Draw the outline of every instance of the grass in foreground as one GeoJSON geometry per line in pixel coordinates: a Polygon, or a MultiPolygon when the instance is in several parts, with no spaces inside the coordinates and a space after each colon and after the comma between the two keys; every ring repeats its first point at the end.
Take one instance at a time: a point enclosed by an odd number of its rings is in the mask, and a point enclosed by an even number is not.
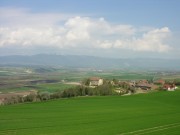
{"type": "Polygon", "coordinates": [[[93,97],[84,97],[67,99],[63,99],[45,102],[12,105],[10,106],[0,106],[0,135],[67,135],[116,135],[149,134],[157,135],[161,134],[174,135],[180,134],[180,109],[179,105],[180,101],[180,91],[173,92],[160,92],[154,93],[120,97],[121,96],[93,97]]]}

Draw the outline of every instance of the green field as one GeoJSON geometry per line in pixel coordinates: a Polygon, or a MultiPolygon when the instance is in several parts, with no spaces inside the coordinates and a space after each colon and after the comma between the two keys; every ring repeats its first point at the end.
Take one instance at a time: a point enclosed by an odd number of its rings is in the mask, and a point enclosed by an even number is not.
{"type": "Polygon", "coordinates": [[[36,85],[36,89],[38,89],[40,91],[46,91],[51,92],[62,91],[69,88],[75,87],[75,85],[66,84],[60,83],[54,83],[50,84],[42,84],[36,85]]]}
{"type": "Polygon", "coordinates": [[[33,103],[20,104],[5,106],[0,106],[0,135],[135,135],[133,134],[140,135],[161,135],[159,134],[168,135],[180,135],[180,109],[179,105],[180,101],[180,91],[176,91],[174,92],[158,92],[146,94],[142,94],[130,96],[117,96],[87,97],[83,97],[64,99],[49,101],[45,102],[33,103]]]}

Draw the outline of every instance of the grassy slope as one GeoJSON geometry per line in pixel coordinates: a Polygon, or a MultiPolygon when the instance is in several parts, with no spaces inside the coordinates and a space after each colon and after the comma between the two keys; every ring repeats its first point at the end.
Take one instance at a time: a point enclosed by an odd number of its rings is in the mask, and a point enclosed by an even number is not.
{"type": "Polygon", "coordinates": [[[163,92],[146,94],[142,95],[128,96],[121,97],[119,96],[97,97],[85,97],[66,99],[51,101],[40,103],[18,104],[19,105],[4,106],[0,107],[0,134],[11,135],[15,134],[20,135],[47,135],[45,134],[52,135],[96,135],[94,134],[101,135],[112,135],[116,134],[127,133],[126,135],[133,134],[168,134],[175,135],[180,134],[180,109],[179,105],[180,101],[180,90],[175,92],[163,92]],[[160,125],[162,127],[155,128],[160,125]]]}

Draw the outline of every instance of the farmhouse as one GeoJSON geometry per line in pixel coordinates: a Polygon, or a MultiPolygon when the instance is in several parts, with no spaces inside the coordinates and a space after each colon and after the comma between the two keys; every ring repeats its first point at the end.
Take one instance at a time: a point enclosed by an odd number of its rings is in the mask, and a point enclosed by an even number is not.
{"type": "Polygon", "coordinates": [[[88,80],[90,80],[89,86],[98,86],[103,85],[103,79],[98,77],[92,77],[88,80]]]}
{"type": "Polygon", "coordinates": [[[164,90],[173,91],[178,88],[174,85],[176,84],[164,84],[163,87],[164,90]]]}
{"type": "Polygon", "coordinates": [[[158,87],[156,85],[152,84],[151,84],[146,80],[141,80],[137,83],[136,83],[135,87],[140,88],[143,90],[148,90],[155,89],[158,87]]]}
{"type": "Polygon", "coordinates": [[[137,86],[135,87],[140,88],[144,90],[148,90],[152,89],[153,86],[151,84],[145,83],[139,83],[135,85],[137,86]]]}

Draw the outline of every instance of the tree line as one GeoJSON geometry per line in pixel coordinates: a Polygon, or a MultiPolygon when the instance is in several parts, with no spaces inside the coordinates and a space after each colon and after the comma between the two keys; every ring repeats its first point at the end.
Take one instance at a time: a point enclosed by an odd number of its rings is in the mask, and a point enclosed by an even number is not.
{"type": "Polygon", "coordinates": [[[46,92],[42,92],[32,93],[26,96],[15,96],[7,98],[4,99],[3,103],[4,105],[20,103],[31,102],[40,102],[55,99],[63,98],[67,98],[81,96],[98,96],[115,95],[121,95],[125,94],[129,92],[133,93],[135,92],[135,88],[130,86],[127,82],[118,83],[118,80],[113,79],[113,81],[110,81],[104,80],[104,81],[103,85],[97,86],[93,88],[88,86],[90,81],[89,79],[86,79],[82,81],[82,85],[70,88],[68,88],[64,90],[60,90],[56,92],[52,93],[46,92]],[[123,91],[122,93],[118,93],[114,90],[117,88],[119,88],[123,89],[123,91]],[[112,83],[113,82],[113,85],[112,83]]]}
{"type": "Polygon", "coordinates": [[[110,95],[114,95],[116,94],[113,89],[113,86],[109,83],[104,83],[103,85],[92,88],[85,85],[82,85],[70,88],[52,93],[46,92],[42,92],[32,93],[28,95],[23,97],[24,96],[17,96],[17,95],[10,97],[5,98],[3,102],[3,105],[7,105],[20,103],[31,102],[38,102],[50,100],[52,99],[67,98],[81,96],[101,96],[110,95]]]}

